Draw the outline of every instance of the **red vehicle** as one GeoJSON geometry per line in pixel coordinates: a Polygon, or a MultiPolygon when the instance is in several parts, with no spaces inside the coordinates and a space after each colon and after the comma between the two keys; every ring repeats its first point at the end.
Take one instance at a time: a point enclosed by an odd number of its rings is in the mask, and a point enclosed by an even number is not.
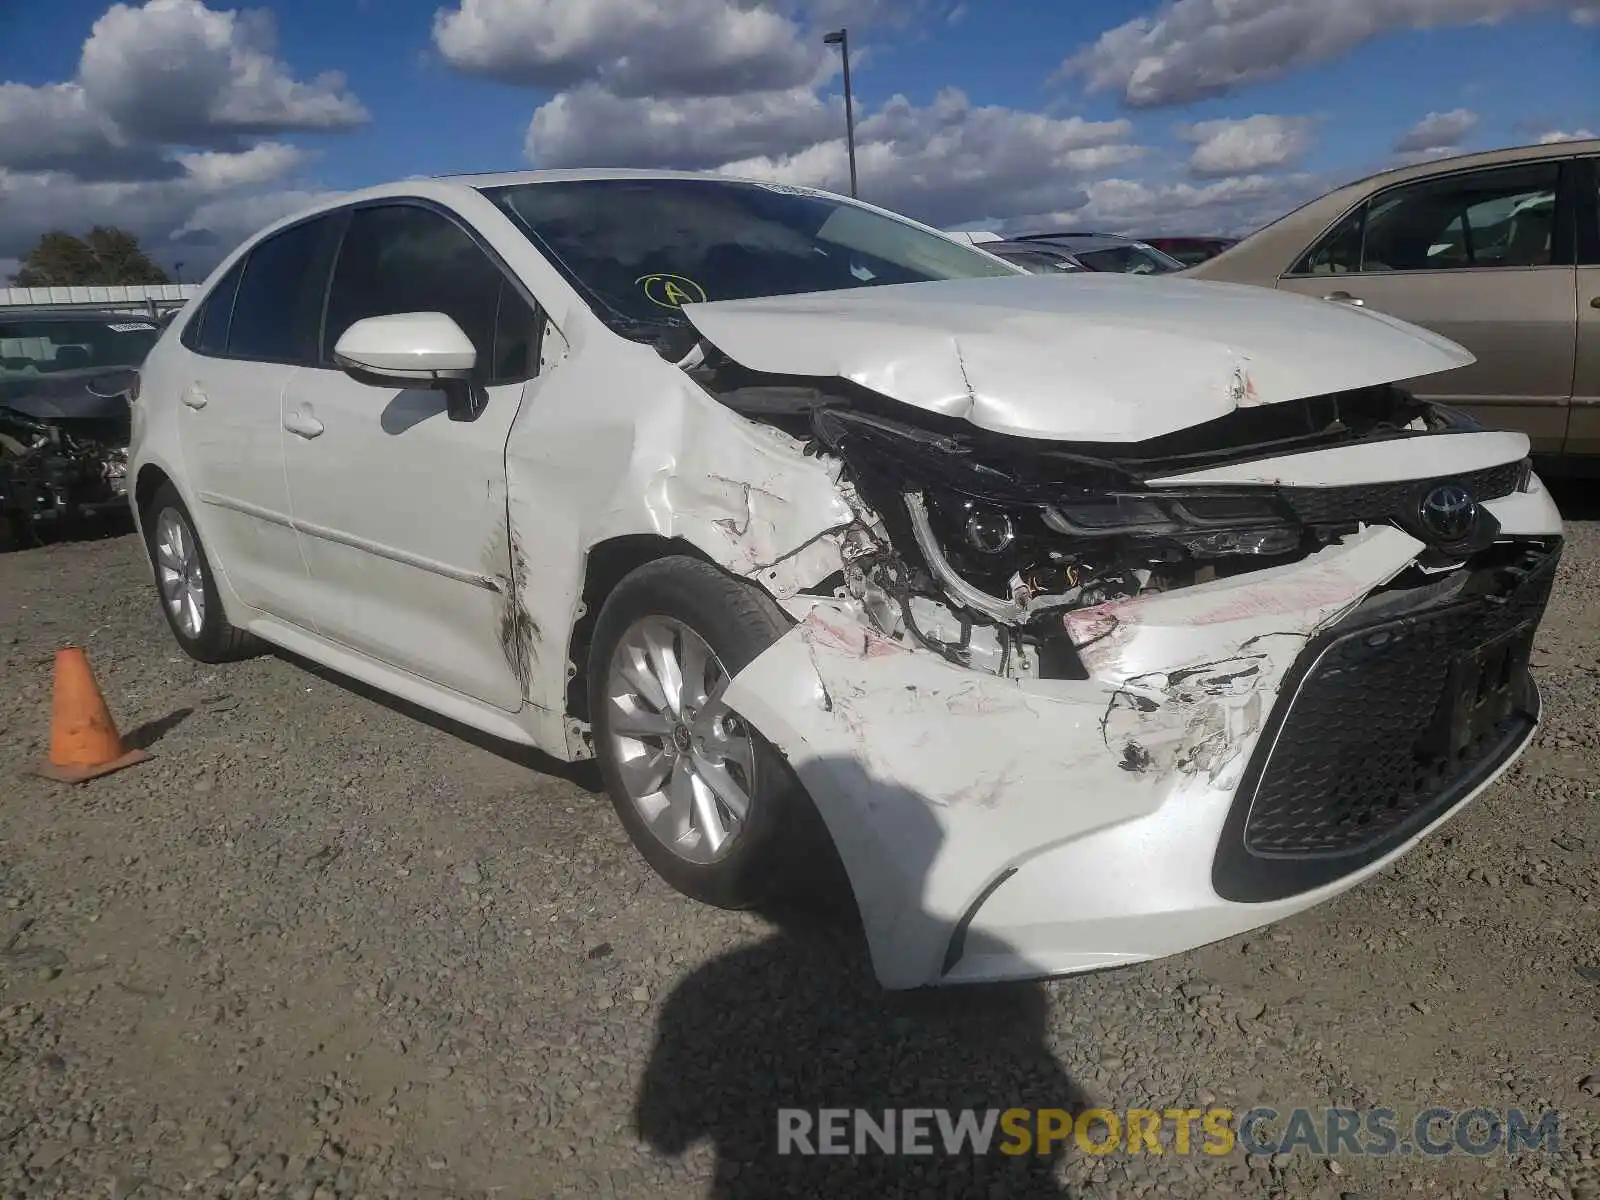
{"type": "Polygon", "coordinates": [[[1146,237],[1139,240],[1164,252],[1182,262],[1185,267],[1190,267],[1218,255],[1236,243],[1239,239],[1233,238],[1189,236],[1172,236],[1168,237],[1146,237]]]}

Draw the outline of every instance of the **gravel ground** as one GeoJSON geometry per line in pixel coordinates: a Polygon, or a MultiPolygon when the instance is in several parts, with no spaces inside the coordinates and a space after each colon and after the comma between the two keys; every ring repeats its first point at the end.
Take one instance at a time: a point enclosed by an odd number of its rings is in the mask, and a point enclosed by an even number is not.
{"type": "Polygon", "coordinates": [[[895,996],[879,992],[848,928],[715,912],[678,898],[641,866],[588,774],[467,738],[281,656],[213,669],[182,658],[162,623],[135,538],[125,535],[0,556],[0,1187],[7,1196],[620,1196],[1393,1196],[1405,1194],[1600,1198],[1600,810],[1599,522],[1577,521],[1536,661],[1549,721],[1522,765],[1443,833],[1354,894],[1273,928],[1151,965],[1043,985],[895,996]],[[763,1156],[779,1106],[1054,1106],[1084,1102],[1151,1107],[1343,1105],[1558,1108],[1565,1114],[1560,1155],[1423,1158],[1063,1155],[1047,1160],[828,1159],[763,1156]],[[125,734],[151,746],[153,761],[73,790],[18,775],[45,752],[53,650],[84,644],[125,734]]]}

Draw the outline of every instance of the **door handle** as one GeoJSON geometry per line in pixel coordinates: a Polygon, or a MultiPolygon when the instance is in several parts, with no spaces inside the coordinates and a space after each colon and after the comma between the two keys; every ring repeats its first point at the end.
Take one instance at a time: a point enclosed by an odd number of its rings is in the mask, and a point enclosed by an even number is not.
{"type": "Polygon", "coordinates": [[[1589,304],[1591,308],[1600,309],[1600,294],[1590,299],[1589,304]]]}
{"type": "Polygon", "coordinates": [[[312,413],[309,406],[301,405],[290,411],[285,417],[283,423],[285,429],[298,436],[309,439],[319,436],[324,430],[324,426],[312,413]]]}
{"type": "Polygon", "coordinates": [[[203,390],[196,385],[190,385],[182,394],[183,403],[189,407],[196,410],[204,408],[208,402],[208,398],[203,390]]]}
{"type": "Polygon", "coordinates": [[[1348,304],[1353,306],[1360,307],[1364,306],[1365,301],[1344,291],[1336,291],[1324,296],[1323,299],[1328,301],[1348,304]]]}

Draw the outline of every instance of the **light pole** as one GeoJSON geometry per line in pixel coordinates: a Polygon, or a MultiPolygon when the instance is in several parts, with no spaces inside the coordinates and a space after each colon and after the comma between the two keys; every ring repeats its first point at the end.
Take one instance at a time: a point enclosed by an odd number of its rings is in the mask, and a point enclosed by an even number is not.
{"type": "Polygon", "coordinates": [[[847,29],[842,28],[824,35],[824,44],[841,46],[847,127],[847,140],[850,174],[850,196],[857,198],[857,175],[853,119],[853,101],[851,83],[847,29]]]}

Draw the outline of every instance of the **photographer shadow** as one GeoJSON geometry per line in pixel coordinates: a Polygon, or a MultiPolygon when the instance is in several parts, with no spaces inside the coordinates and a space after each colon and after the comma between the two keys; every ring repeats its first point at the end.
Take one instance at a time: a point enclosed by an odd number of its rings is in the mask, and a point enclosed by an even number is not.
{"type": "MultiPolygon", "coordinates": [[[[675,1156],[708,1139],[717,1157],[709,1196],[722,1200],[780,1197],[1066,1197],[1059,1171],[1070,1137],[1042,1152],[1016,1138],[996,1119],[987,1153],[973,1153],[970,1142],[951,1153],[936,1112],[921,1119],[923,1153],[901,1153],[906,1109],[946,1110],[946,1121],[985,1121],[989,1111],[1056,1109],[1075,1114],[1089,1106],[1085,1093],[1067,1076],[1048,1046],[1050,1007],[1040,983],[969,985],[891,993],[878,984],[842,868],[836,859],[818,862],[817,889],[844,902],[768,911],[777,929],[760,944],[727,953],[686,976],[665,1001],[634,1117],[640,1137],[658,1152],[675,1156]],[[885,1153],[872,1133],[857,1134],[856,1112],[883,1126],[889,1109],[896,1153],[885,1153]],[[801,1153],[830,1143],[819,1110],[849,1110],[831,1144],[845,1153],[801,1153]],[[787,1127],[807,1134],[780,1154],[781,1110],[796,1110],[787,1127]]],[[[899,844],[927,874],[941,839],[927,801],[876,783],[884,807],[907,815],[899,844]]],[[[835,769],[862,775],[857,763],[834,764],[835,769]]],[[[1037,1132],[1032,1111],[1022,1127],[1037,1132]]]]}

